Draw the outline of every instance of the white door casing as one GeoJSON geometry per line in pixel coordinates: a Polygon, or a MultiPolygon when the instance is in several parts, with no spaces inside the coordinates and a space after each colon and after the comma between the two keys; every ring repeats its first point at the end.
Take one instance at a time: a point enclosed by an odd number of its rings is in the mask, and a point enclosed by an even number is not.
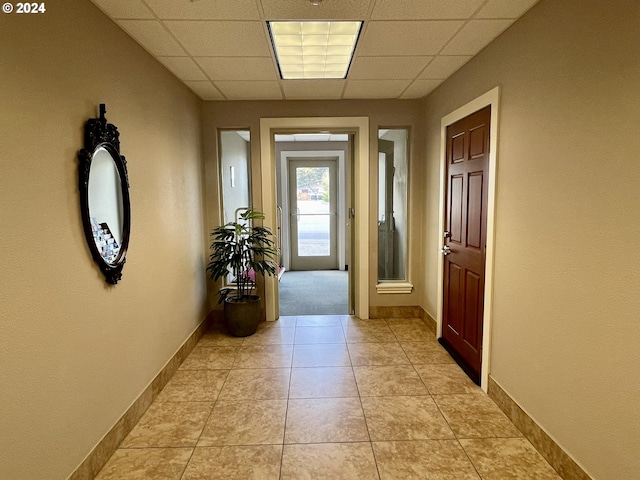
{"type": "Polygon", "coordinates": [[[338,219],[337,158],[300,159],[293,158],[289,160],[288,173],[289,187],[290,260],[292,270],[331,270],[338,269],[338,248],[337,241],[338,219]],[[318,193],[300,191],[306,187],[301,185],[299,175],[314,169],[318,173],[323,172],[329,190],[323,193],[328,197],[328,201],[312,197],[318,193]],[[305,200],[304,195],[310,196],[305,200]]]}
{"type": "MultiPolygon", "coordinates": [[[[439,249],[443,248],[444,244],[442,235],[445,229],[446,181],[446,138],[447,126],[452,124],[487,106],[491,106],[490,141],[488,190],[485,277],[482,354],[481,388],[487,393],[490,368],[490,357],[492,318],[493,280],[495,233],[495,200],[497,159],[499,104],[499,86],[489,91],[445,116],[441,120],[440,175],[439,226],[439,249]]],[[[438,262],[437,323],[437,337],[442,337],[444,281],[444,263],[440,257],[438,262]]]]}
{"type": "MultiPolygon", "coordinates": [[[[365,319],[369,316],[369,154],[369,117],[311,117],[295,118],[261,118],[260,123],[261,176],[262,196],[262,208],[266,216],[264,225],[276,232],[276,165],[278,161],[275,157],[274,134],[295,131],[324,131],[328,130],[354,134],[354,176],[353,180],[355,217],[349,221],[353,222],[354,243],[356,247],[352,253],[350,269],[353,273],[355,286],[354,301],[355,316],[365,319]]],[[[265,277],[265,299],[266,319],[271,322],[279,317],[278,294],[278,281],[276,277],[265,277]]]]}
{"type": "Polygon", "coordinates": [[[279,192],[283,215],[282,232],[282,246],[283,266],[290,271],[290,252],[289,239],[290,235],[289,224],[284,219],[291,215],[288,196],[289,188],[289,182],[288,175],[284,174],[288,171],[288,161],[293,158],[337,157],[338,165],[338,264],[339,270],[344,270],[346,263],[346,247],[347,243],[346,220],[346,163],[348,159],[345,155],[345,151],[339,150],[286,150],[281,152],[280,158],[275,160],[280,164],[275,166],[282,172],[279,192]]]}

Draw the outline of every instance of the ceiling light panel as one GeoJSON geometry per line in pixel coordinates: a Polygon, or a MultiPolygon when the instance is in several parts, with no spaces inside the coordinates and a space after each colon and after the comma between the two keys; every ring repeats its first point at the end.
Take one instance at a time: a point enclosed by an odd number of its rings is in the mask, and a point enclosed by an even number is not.
{"type": "Polygon", "coordinates": [[[317,22],[290,22],[268,22],[269,29],[282,79],[345,79],[347,74],[363,22],[359,21],[317,22]]]}

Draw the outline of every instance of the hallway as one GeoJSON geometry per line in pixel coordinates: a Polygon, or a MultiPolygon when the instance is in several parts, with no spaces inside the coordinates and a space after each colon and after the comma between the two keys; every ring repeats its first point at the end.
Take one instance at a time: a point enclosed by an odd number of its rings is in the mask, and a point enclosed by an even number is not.
{"type": "Polygon", "coordinates": [[[281,317],[277,322],[263,323],[257,333],[247,338],[231,338],[220,328],[210,328],[96,479],[210,480],[223,479],[261,480],[440,479],[556,479],[560,478],[482,390],[470,381],[439,345],[431,332],[420,319],[361,320],[346,316],[281,317]]]}

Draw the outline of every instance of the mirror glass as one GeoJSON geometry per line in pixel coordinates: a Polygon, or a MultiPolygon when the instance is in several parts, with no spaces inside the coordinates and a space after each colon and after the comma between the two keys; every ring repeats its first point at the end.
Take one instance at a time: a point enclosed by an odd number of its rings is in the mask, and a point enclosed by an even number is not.
{"type": "Polygon", "coordinates": [[[239,209],[245,209],[251,205],[250,158],[250,130],[221,130],[219,134],[220,157],[221,165],[222,209],[225,223],[238,220],[239,209]]]}
{"type": "Polygon", "coordinates": [[[89,214],[93,238],[99,253],[105,262],[112,265],[116,263],[122,243],[123,235],[123,203],[120,176],[114,159],[109,151],[101,145],[94,151],[89,174],[88,191],[89,214]]]}
{"type": "Polygon", "coordinates": [[[406,280],[406,262],[408,239],[407,203],[408,181],[408,129],[379,129],[378,134],[379,155],[378,168],[378,281],[391,281],[406,280]]]}
{"type": "Polygon", "coordinates": [[[85,237],[92,257],[104,275],[107,282],[114,285],[121,279],[130,237],[131,211],[126,158],[120,152],[120,134],[116,126],[107,122],[105,117],[106,109],[105,104],[100,104],[100,116],[96,118],[89,118],[85,124],[84,147],[78,151],[78,173],[80,197],[80,207],[85,237]]]}
{"type": "MultiPolygon", "coordinates": [[[[251,200],[251,171],[250,148],[250,132],[247,128],[242,130],[219,130],[219,150],[221,169],[221,204],[224,223],[233,222],[246,223],[238,216],[252,205],[251,200]]],[[[235,283],[233,277],[230,273],[224,282],[224,286],[229,286],[235,283]]]]}

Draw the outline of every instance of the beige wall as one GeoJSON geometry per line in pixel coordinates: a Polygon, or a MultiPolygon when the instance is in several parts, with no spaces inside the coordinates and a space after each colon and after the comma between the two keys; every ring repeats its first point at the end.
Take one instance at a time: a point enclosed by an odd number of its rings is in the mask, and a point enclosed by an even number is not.
{"type": "MultiPolygon", "coordinates": [[[[593,0],[543,1],[430,96],[421,109],[417,101],[207,102],[204,106],[204,151],[207,191],[202,190],[200,101],[86,0],[69,0],[49,7],[45,15],[2,15],[0,28],[0,160],[2,164],[0,226],[0,386],[0,478],[65,479],[134,400],[205,316],[203,198],[207,205],[206,231],[218,222],[217,128],[251,128],[252,138],[258,140],[260,117],[335,116],[369,116],[371,140],[371,185],[377,185],[377,127],[410,127],[413,141],[410,178],[411,278],[417,290],[412,295],[378,295],[375,290],[376,254],[376,188],[371,189],[371,305],[422,305],[434,316],[437,299],[438,194],[441,117],[497,85],[501,90],[496,210],[496,244],[491,372],[496,381],[596,479],[634,478],[640,470],[640,368],[640,295],[640,201],[637,127],[640,123],[640,30],[636,26],[640,5],[634,0],[604,2],[593,0]],[[131,183],[132,227],[130,249],[121,284],[110,288],[92,261],[82,232],[77,187],[77,151],[82,145],[82,125],[101,103],[107,103],[107,118],[119,127],[131,183]]],[[[252,143],[252,171],[260,175],[260,149],[257,141],[252,143]]],[[[253,182],[253,195],[259,208],[260,182],[253,182]]]]}
{"type": "Polygon", "coordinates": [[[87,0],[69,0],[47,3],[46,15],[4,15],[0,19],[0,158],[2,169],[0,176],[0,254],[2,269],[0,276],[0,473],[2,479],[65,480],[111,427],[203,319],[205,302],[200,101],[87,0]],[[107,103],[107,119],[120,129],[122,153],[127,157],[131,190],[132,226],[129,253],[120,284],[110,287],[91,258],[82,230],[77,183],[77,152],[83,145],[83,126],[87,118],[97,115],[98,103],[107,103]]]}
{"type": "MultiPolygon", "coordinates": [[[[377,136],[379,127],[408,127],[411,133],[412,149],[415,153],[411,161],[411,182],[409,186],[410,204],[417,206],[411,210],[409,252],[410,257],[416,266],[411,277],[415,287],[411,294],[377,294],[375,287],[377,280],[377,188],[371,189],[369,218],[370,230],[370,245],[362,247],[370,249],[370,269],[370,305],[376,306],[397,305],[419,305],[422,300],[421,276],[422,255],[421,244],[422,220],[421,207],[424,194],[421,183],[423,163],[421,158],[422,150],[422,115],[419,102],[411,100],[395,100],[381,101],[356,100],[352,101],[285,101],[205,102],[203,114],[205,158],[207,173],[207,205],[214,205],[219,194],[217,179],[219,174],[216,164],[217,149],[216,128],[250,128],[252,141],[251,152],[254,178],[260,178],[260,149],[259,140],[260,118],[305,117],[368,117],[370,124],[370,185],[377,185],[377,136]]],[[[260,182],[252,182],[252,195],[255,207],[261,208],[260,182]]],[[[209,210],[208,215],[208,229],[219,223],[219,213],[209,210]]]]}
{"type": "Polygon", "coordinates": [[[596,479],[637,478],[640,471],[640,280],[640,172],[638,127],[640,123],[640,28],[640,3],[634,0],[604,2],[596,0],[544,0],[427,98],[427,186],[425,307],[435,315],[437,285],[438,205],[440,118],[494,87],[501,87],[501,100],[497,167],[493,328],[490,373],[501,386],[596,479]]]}

